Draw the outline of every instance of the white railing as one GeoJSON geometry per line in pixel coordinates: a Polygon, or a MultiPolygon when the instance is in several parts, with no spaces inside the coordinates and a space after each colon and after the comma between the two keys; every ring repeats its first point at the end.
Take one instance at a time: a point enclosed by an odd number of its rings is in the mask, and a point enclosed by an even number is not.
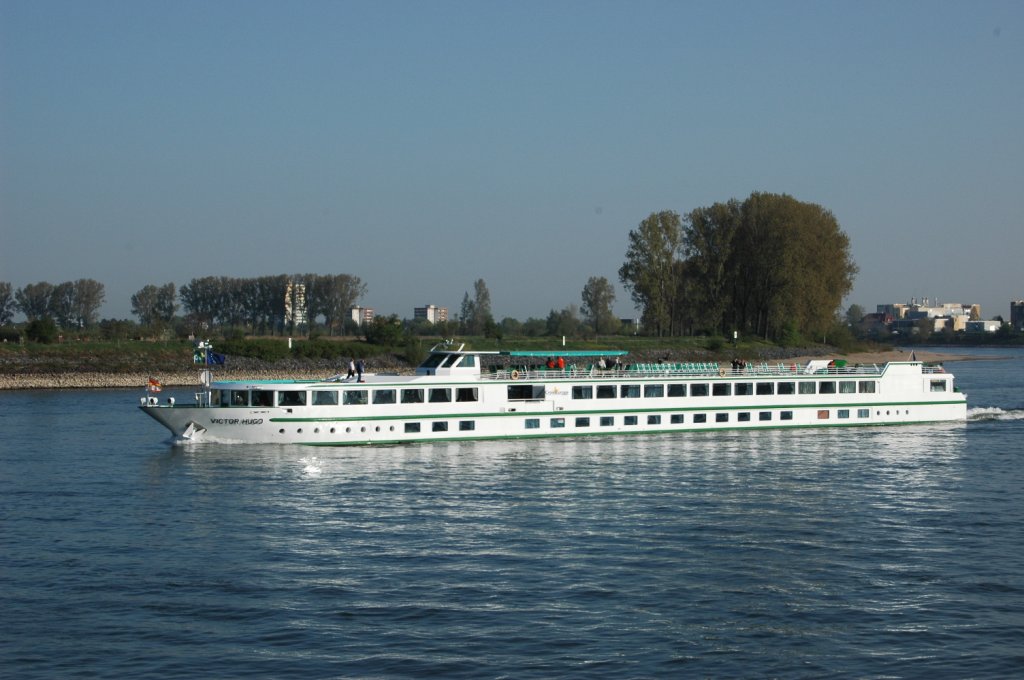
{"type": "MultiPolygon", "coordinates": [[[[792,363],[768,363],[750,364],[737,368],[712,362],[706,363],[692,363],[633,364],[602,369],[595,365],[582,367],[574,365],[561,370],[532,366],[514,366],[481,372],[484,379],[501,380],[562,380],[590,378],[603,378],[621,380],[635,378],[663,377],[669,378],[720,377],[790,377],[808,374],[805,366],[792,363]]],[[[813,375],[834,375],[838,376],[859,375],[881,375],[882,368],[876,364],[864,365],[823,367],[813,372],[813,375]]],[[[925,367],[925,372],[942,372],[941,368],[925,367]]]]}

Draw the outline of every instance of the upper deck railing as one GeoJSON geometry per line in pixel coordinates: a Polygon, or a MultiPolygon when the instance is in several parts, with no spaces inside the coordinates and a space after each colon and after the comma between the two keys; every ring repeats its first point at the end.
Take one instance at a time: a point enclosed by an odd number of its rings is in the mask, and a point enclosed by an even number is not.
{"type": "MultiPolygon", "coordinates": [[[[692,362],[688,363],[638,363],[601,368],[594,364],[584,366],[572,364],[560,369],[525,365],[494,368],[482,371],[482,378],[496,380],[524,380],[607,379],[623,380],[643,378],[724,378],[749,377],[753,379],[792,377],[827,376],[847,377],[866,376],[880,377],[885,367],[877,364],[835,365],[816,367],[811,371],[808,365],[777,362],[750,363],[737,367],[711,362],[692,362]]],[[[942,366],[922,366],[922,373],[944,373],[942,366]]]]}

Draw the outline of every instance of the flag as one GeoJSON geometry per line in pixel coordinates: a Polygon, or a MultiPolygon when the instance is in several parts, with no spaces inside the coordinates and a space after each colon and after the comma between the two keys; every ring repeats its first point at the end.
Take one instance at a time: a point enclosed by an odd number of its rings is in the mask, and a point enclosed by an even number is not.
{"type": "Polygon", "coordinates": [[[208,364],[213,365],[224,365],[226,359],[225,355],[213,352],[208,352],[208,364]]]}
{"type": "Polygon", "coordinates": [[[162,389],[162,385],[157,379],[150,377],[148,381],[148,391],[153,392],[160,392],[162,389]]]}

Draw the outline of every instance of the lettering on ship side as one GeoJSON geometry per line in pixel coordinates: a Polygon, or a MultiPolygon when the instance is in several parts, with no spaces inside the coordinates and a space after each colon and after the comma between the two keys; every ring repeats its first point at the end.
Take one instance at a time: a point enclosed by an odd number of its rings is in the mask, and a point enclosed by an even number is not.
{"type": "Polygon", "coordinates": [[[211,424],[220,425],[260,425],[264,422],[262,418],[239,419],[237,418],[211,418],[210,420],[211,424]]]}

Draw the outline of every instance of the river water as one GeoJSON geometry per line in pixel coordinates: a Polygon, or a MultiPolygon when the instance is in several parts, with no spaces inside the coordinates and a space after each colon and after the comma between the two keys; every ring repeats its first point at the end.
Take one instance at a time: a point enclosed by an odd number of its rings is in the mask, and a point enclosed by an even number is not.
{"type": "Polygon", "coordinates": [[[958,425],[785,431],[330,449],[271,446],[171,446],[161,427],[135,409],[140,391],[0,392],[0,675],[13,678],[456,677],[1008,677],[1024,670],[1024,350],[1001,350],[1002,359],[949,364],[969,400],[970,418],[958,425]]]}

